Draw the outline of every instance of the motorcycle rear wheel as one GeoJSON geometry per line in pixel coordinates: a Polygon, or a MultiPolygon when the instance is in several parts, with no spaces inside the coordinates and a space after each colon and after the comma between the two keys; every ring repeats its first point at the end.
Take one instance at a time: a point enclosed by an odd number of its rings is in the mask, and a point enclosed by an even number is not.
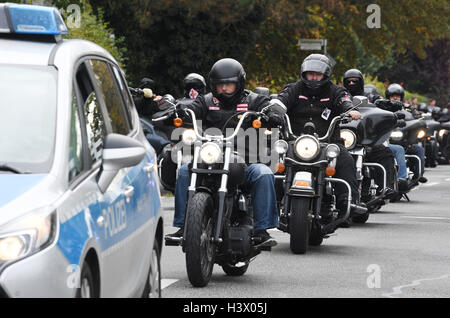
{"type": "Polygon", "coordinates": [[[195,194],[189,202],[187,210],[186,235],[185,242],[186,264],[186,268],[189,280],[194,287],[205,287],[209,282],[211,277],[215,259],[216,246],[211,240],[214,234],[215,223],[213,218],[214,204],[211,194],[200,192],[195,194]]]}

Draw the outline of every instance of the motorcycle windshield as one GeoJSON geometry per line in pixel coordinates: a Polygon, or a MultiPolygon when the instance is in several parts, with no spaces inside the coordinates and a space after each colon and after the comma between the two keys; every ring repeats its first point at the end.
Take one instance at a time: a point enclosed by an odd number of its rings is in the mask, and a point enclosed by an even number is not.
{"type": "Polygon", "coordinates": [[[57,87],[57,70],[53,67],[47,66],[0,65],[0,163],[7,165],[21,171],[32,173],[45,173],[49,171],[53,160],[56,129],[57,87]]]}
{"type": "Polygon", "coordinates": [[[391,112],[380,109],[376,107],[361,107],[359,110],[362,116],[360,120],[356,121],[356,134],[358,139],[358,143],[365,146],[372,146],[383,143],[386,139],[387,140],[392,130],[394,129],[397,122],[395,115],[391,112]]]}

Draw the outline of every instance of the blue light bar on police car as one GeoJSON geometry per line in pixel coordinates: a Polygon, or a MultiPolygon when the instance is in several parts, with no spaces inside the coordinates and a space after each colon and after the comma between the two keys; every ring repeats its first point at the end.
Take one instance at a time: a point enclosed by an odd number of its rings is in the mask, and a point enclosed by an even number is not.
{"type": "Polygon", "coordinates": [[[33,5],[29,5],[11,4],[6,4],[0,5],[0,32],[5,33],[30,34],[51,35],[58,35],[68,33],[67,28],[60,13],[56,8],[33,5]]]}

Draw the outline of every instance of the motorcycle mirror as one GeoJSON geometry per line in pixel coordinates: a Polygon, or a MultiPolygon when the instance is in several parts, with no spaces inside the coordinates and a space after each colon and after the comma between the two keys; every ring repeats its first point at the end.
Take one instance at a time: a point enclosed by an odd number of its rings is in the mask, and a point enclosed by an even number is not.
{"type": "Polygon", "coordinates": [[[284,116],[287,112],[287,108],[280,100],[276,99],[272,99],[267,107],[270,107],[270,110],[277,113],[282,116],[284,116]]]}
{"type": "Polygon", "coordinates": [[[364,96],[358,96],[358,95],[353,97],[353,106],[356,107],[367,107],[368,105],[368,98],[364,96]]]}
{"type": "Polygon", "coordinates": [[[308,122],[304,125],[303,132],[303,133],[311,135],[315,135],[314,134],[316,130],[315,124],[312,122],[308,122]]]}
{"type": "Polygon", "coordinates": [[[254,90],[255,93],[269,97],[270,93],[270,90],[268,88],[264,87],[256,87],[254,90]]]}

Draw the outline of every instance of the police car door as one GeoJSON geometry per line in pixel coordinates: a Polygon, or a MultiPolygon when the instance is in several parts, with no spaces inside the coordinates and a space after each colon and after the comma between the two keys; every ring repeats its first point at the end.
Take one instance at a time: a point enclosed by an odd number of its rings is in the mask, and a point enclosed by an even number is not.
{"type": "MultiPolygon", "coordinates": [[[[130,257],[133,247],[132,235],[134,231],[133,218],[134,211],[129,207],[130,200],[135,192],[127,176],[130,168],[125,168],[120,170],[104,193],[100,195],[99,208],[91,212],[94,220],[103,220],[97,223],[98,229],[98,241],[101,246],[100,265],[102,288],[102,297],[118,297],[129,296],[132,288],[130,277],[135,274],[133,270],[134,260],[130,257]]],[[[115,98],[107,88],[111,85],[106,62],[91,58],[84,63],[89,73],[96,100],[95,108],[90,102],[85,113],[87,118],[94,117],[99,117],[101,122],[88,124],[92,129],[92,133],[88,132],[88,139],[91,139],[91,157],[94,162],[101,161],[101,145],[97,144],[98,140],[95,135],[95,125],[104,124],[107,133],[116,133],[125,135],[129,134],[129,128],[115,107],[115,98]]]]}
{"type": "MultiPolygon", "coordinates": [[[[136,285],[140,281],[145,280],[148,273],[148,263],[150,259],[150,251],[153,247],[153,243],[157,226],[157,216],[161,203],[159,185],[159,178],[157,172],[157,166],[155,150],[148,144],[148,150],[145,159],[138,165],[134,167],[129,171],[128,176],[135,193],[131,200],[130,204],[135,213],[134,221],[135,223],[135,246],[132,257],[135,261],[135,271],[140,275],[136,275],[132,278],[136,280],[136,285]]],[[[114,65],[109,65],[125,106],[124,108],[130,119],[130,125],[135,128],[131,132],[139,140],[138,130],[139,120],[136,111],[133,112],[133,103],[124,79],[120,70],[114,65]]],[[[143,144],[148,142],[142,134],[143,144]]]]}
{"type": "MultiPolygon", "coordinates": [[[[148,273],[150,254],[152,250],[152,242],[155,230],[151,231],[151,225],[155,223],[156,211],[150,203],[151,196],[159,197],[159,189],[155,186],[156,182],[149,182],[154,171],[149,160],[154,161],[154,152],[148,154],[138,165],[122,170],[124,174],[120,191],[125,197],[122,206],[126,212],[126,223],[116,222],[117,231],[123,231],[124,236],[120,243],[126,260],[120,260],[127,264],[125,273],[121,274],[127,279],[123,283],[122,289],[128,297],[145,279],[148,273]]],[[[107,114],[106,119],[111,125],[111,132],[129,136],[137,139],[137,129],[133,130],[130,111],[125,106],[125,102],[112,64],[105,60],[93,59],[89,61],[97,84],[102,93],[107,114]]]]}

